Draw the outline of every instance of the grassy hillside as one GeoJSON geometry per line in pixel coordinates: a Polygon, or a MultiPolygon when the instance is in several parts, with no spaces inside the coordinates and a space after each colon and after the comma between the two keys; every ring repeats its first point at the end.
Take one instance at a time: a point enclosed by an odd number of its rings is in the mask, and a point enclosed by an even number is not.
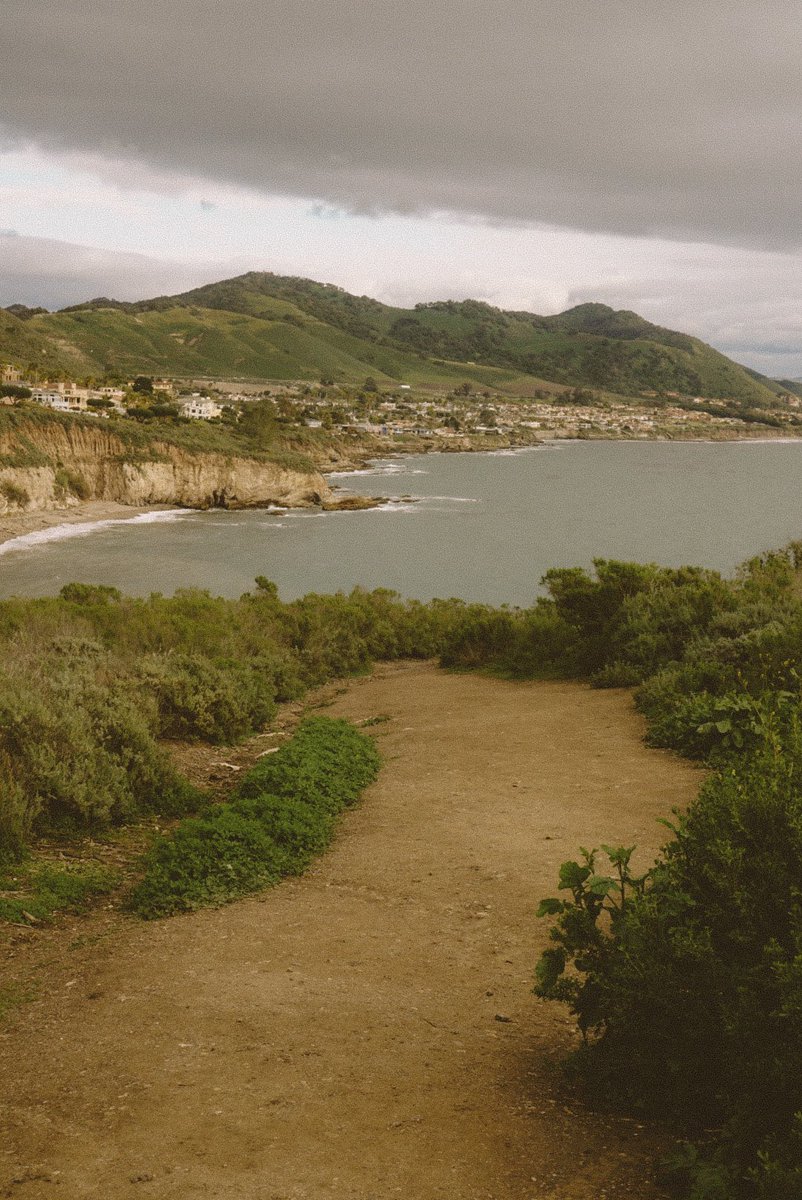
{"type": "Polygon", "coordinates": [[[519,387],[521,379],[591,387],[627,395],[675,393],[727,399],[749,408],[776,405],[781,386],[741,367],[697,339],[651,324],[632,312],[614,310],[602,304],[585,304],[551,317],[499,310],[479,301],[441,301],[402,310],[310,280],[257,272],[178,294],[129,304],[101,298],[54,314],[5,310],[0,321],[0,355],[20,363],[34,362],[79,373],[148,372],[184,377],[199,376],[268,379],[316,379],[326,375],[340,382],[360,382],[368,375],[387,381],[450,385],[463,379],[494,388],[519,387]]]}

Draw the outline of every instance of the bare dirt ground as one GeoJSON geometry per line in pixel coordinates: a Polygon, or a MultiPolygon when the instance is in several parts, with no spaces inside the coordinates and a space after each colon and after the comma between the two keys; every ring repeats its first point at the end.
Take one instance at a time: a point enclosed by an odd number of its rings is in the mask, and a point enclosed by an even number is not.
{"type": "Polygon", "coordinates": [[[401,663],[352,684],[324,711],[358,720],[387,714],[391,719],[372,727],[385,758],[383,772],[358,809],[345,816],[335,845],[303,878],[229,907],[147,925],[109,913],[75,925],[62,952],[48,933],[19,935],[40,938],[48,978],[38,1000],[18,1007],[0,1028],[0,1195],[21,1200],[117,1200],[152,1196],[162,1200],[542,1200],[657,1199],[650,1166],[666,1135],[634,1121],[591,1113],[564,1081],[559,1064],[577,1038],[565,1010],[531,995],[532,969],[549,924],[533,919],[538,898],[554,893],[557,866],[581,844],[637,840],[644,864],[662,839],[656,818],[691,800],[700,774],[667,754],[646,749],[628,695],[562,683],[517,684],[440,672],[428,665],[401,663]]]}

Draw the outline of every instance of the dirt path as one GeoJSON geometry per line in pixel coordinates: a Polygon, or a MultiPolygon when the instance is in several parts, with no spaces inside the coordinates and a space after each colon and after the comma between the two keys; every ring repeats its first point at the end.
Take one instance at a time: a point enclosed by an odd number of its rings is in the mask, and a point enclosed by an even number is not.
{"type": "Polygon", "coordinates": [[[630,839],[651,850],[661,841],[655,819],[694,794],[699,775],[678,760],[644,748],[628,696],[562,683],[512,684],[402,664],[355,683],[325,712],[361,719],[387,713],[392,720],[374,727],[386,760],[382,775],[360,808],[346,816],[334,847],[306,876],[250,901],[152,925],[115,920],[74,944],[66,973],[41,1001],[18,1009],[0,1038],[0,1195],[16,1198],[214,1200],[592,1200],[660,1196],[648,1177],[657,1134],[631,1121],[603,1119],[584,1110],[561,1081],[559,1062],[575,1036],[564,1012],[531,996],[532,966],[546,926],[532,919],[536,901],[553,890],[558,864],[581,844],[630,839]]]}

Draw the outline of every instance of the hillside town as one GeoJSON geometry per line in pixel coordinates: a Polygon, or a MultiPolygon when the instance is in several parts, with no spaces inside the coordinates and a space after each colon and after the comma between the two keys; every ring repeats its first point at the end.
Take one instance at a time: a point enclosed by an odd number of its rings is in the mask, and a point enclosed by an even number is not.
{"type": "Polygon", "coordinates": [[[802,431],[799,397],[788,397],[786,405],[767,414],[740,413],[727,400],[652,394],[632,398],[555,385],[551,390],[539,389],[529,396],[511,396],[461,383],[450,391],[400,384],[385,386],[368,377],[361,386],[337,385],[330,381],[266,381],[258,384],[221,380],[179,380],[138,375],[125,380],[27,379],[18,366],[0,363],[0,405],[35,404],[61,413],[136,421],[208,422],[235,426],[251,404],[268,402],[282,424],[399,442],[428,441],[458,449],[479,449],[484,438],[491,444],[525,445],[556,438],[605,438],[640,439],[795,435],[802,431]]]}

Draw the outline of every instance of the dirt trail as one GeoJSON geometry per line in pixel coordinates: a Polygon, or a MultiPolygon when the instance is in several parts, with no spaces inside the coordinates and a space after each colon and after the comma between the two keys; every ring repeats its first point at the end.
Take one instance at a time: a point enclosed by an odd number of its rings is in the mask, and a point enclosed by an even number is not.
{"type": "Polygon", "coordinates": [[[531,996],[532,966],[546,926],[532,919],[537,899],[553,892],[557,866],[581,844],[631,839],[650,852],[662,839],[655,818],[692,798],[699,775],[680,761],[643,747],[628,695],[561,683],[520,684],[445,674],[425,665],[400,665],[353,684],[326,712],[359,720],[386,713],[392,720],[374,727],[386,760],[382,775],[359,809],[345,816],[336,844],[306,876],[247,902],[154,924],[112,921],[93,938],[78,939],[51,993],[17,1011],[0,1038],[0,1195],[16,1198],[214,1200],[596,1200],[619,1197],[656,1200],[648,1169],[659,1135],[630,1121],[599,1118],[582,1108],[561,1080],[559,1061],[576,1036],[564,1012],[531,996]]]}

